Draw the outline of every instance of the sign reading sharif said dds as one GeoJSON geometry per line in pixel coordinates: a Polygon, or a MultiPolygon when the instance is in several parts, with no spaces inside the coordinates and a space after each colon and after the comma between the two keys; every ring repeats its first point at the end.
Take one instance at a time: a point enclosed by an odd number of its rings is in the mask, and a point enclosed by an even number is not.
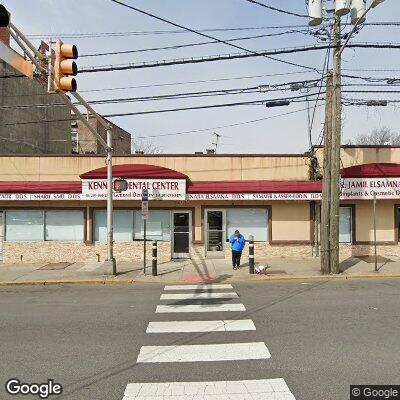
{"type": "MultiPolygon", "coordinates": [[[[135,179],[126,179],[128,186],[128,190],[124,192],[113,192],[113,199],[142,200],[142,190],[147,188],[149,200],[186,200],[186,180],[174,179],[165,179],[161,180],[155,179],[145,179],[141,180],[135,179]]],[[[107,198],[107,180],[103,179],[86,179],[82,181],[82,199],[102,200],[107,198]]]]}

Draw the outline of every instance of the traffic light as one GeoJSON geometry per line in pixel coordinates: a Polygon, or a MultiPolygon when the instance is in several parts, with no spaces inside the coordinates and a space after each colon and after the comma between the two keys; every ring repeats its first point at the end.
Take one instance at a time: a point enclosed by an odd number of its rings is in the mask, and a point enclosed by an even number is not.
{"type": "Polygon", "coordinates": [[[71,44],[65,44],[60,40],[58,40],[55,45],[54,64],[54,90],[57,92],[66,92],[71,91],[73,92],[77,90],[77,85],[76,80],[72,77],[77,75],[78,70],[76,62],[74,60],[78,58],[78,51],[76,46],[71,44]]]}
{"type": "Polygon", "coordinates": [[[118,178],[120,179],[115,179],[113,183],[113,188],[115,192],[119,192],[127,191],[128,187],[128,182],[124,179],[118,178]]]}
{"type": "Polygon", "coordinates": [[[0,27],[8,27],[8,26],[10,22],[10,14],[7,10],[3,5],[0,5],[0,27]]]}

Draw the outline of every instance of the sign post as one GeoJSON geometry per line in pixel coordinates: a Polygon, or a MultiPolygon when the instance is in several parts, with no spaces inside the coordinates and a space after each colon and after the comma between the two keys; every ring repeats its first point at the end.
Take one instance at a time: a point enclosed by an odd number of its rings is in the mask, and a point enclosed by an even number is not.
{"type": "Polygon", "coordinates": [[[143,237],[144,243],[143,266],[143,270],[144,276],[146,273],[146,229],[148,214],[149,213],[148,206],[148,189],[143,189],[142,192],[142,199],[141,206],[143,225],[143,237]]]}

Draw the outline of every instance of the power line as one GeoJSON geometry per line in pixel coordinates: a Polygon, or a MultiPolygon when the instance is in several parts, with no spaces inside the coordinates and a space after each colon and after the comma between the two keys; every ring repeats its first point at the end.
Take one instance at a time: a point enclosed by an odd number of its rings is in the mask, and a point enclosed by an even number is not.
{"type": "MultiPolygon", "coordinates": [[[[99,53],[84,54],[79,56],[79,58],[92,57],[106,56],[122,54],[129,54],[145,52],[164,50],[173,50],[183,48],[193,47],[219,43],[219,41],[214,40],[210,41],[203,42],[169,46],[148,48],[132,50],[119,51],[115,51],[99,53]]],[[[251,36],[234,38],[230,39],[226,39],[226,42],[240,41],[247,40],[269,37],[283,36],[283,35],[299,33],[308,33],[310,30],[293,30],[282,32],[269,34],[255,35],[251,36]]]]}
{"type": "MultiPolygon", "coordinates": [[[[270,55],[289,54],[306,52],[311,51],[317,51],[332,48],[332,45],[314,45],[312,46],[295,47],[278,49],[272,49],[259,52],[227,54],[228,55],[215,55],[167,60],[148,62],[108,65],[96,66],[84,68],[78,72],[83,73],[106,72],[157,67],[188,64],[209,62],[230,60],[264,56],[271,59],[270,55]]],[[[371,48],[394,49],[400,49],[400,44],[352,43],[346,46],[349,48],[371,48]]],[[[317,72],[322,73],[317,68],[311,68],[317,72]]],[[[114,2],[118,0],[110,0],[114,2]]]]}
{"type": "MultiPolygon", "coordinates": [[[[271,116],[267,117],[250,120],[240,122],[232,124],[216,126],[210,128],[206,128],[186,131],[163,134],[144,136],[137,136],[138,139],[161,137],[181,135],[196,133],[206,132],[218,129],[223,129],[238,126],[250,124],[267,120],[279,117],[293,114],[301,112],[307,110],[307,108],[300,109],[271,116]]],[[[317,106],[320,107],[321,105],[317,106]]]]}
{"type": "MultiPolygon", "coordinates": [[[[40,39],[44,37],[80,38],[114,37],[133,36],[162,35],[188,33],[187,29],[180,29],[178,30],[163,30],[141,31],[106,32],[80,33],[46,33],[26,35],[26,37],[33,39],[40,39]]],[[[309,26],[305,24],[301,25],[283,25],[279,26],[245,27],[219,28],[197,29],[198,32],[225,32],[240,31],[263,30],[309,28],[309,26]]]]}
{"type": "MultiPolygon", "coordinates": [[[[31,34],[25,36],[33,39],[41,39],[45,37],[80,38],[95,38],[106,37],[108,38],[113,37],[136,36],[159,35],[188,33],[188,31],[183,29],[179,30],[164,30],[142,31],[105,32],[67,33],[69,32],[57,33],[49,33],[31,34]]],[[[309,25],[305,24],[301,25],[285,25],[277,26],[245,27],[221,28],[198,29],[197,32],[219,32],[240,31],[263,30],[285,29],[302,28],[309,28],[309,25]]],[[[392,21],[386,22],[367,22],[362,25],[364,26],[400,26],[400,22],[392,21]]],[[[332,24],[326,24],[325,27],[328,27],[332,24]]],[[[343,24],[347,26],[351,24],[343,24]]]]}
{"type": "MultiPolygon", "coordinates": [[[[117,0],[110,0],[113,2],[120,5],[135,11],[153,18],[171,25],[181,29],[184,29],[195,34],[205,37],[209,39],[218,41],[219,42],[238,49],[244,51],[252,53],[257,55],[257,52],[244,48],[214,37],[184,26],[178,24],[161,17],[155,15],[150,13],[117,0]]],[[[319,71],[314,68],[294,63],[282,60],[264,55],[266,57],[275,61],[295,66],[303,68],[319,71]]]]}
{"type": "Polygon", "coordinates": [[[265,8],[281,13],[289,15],[294,16],[305,18],[309,18],[309,16],[292,12],[285,10],[284,10],[270,6],[267,5],[254,0],[245,0],[250,3],[256,4],[265,8]]]}
{"type": "MultiPolygon", "coordinates": [[[[157,110],[145,111],[122,113],[106,114],[102,114],[102,117],[107,118],[115,117],[130,116],[171,112],[205,109],[228,107],[251,105],[266,105],[270,104],[272,106],[279,105],[281,104],[272,104],[285,101],[290,102],[296,102],[300,101],[305,97],[314,96],[311,94],[296,96],[279,98],[264,100],[260,100],[241,102],[216,104],[199,106],[157,110]]],[[[0,126],[9,126],[31,124],[52,122],[69,121],[75,121],[75,118],[70,118],[66,119],[44,120],[37,121],[15,122],[8,123],[4,123],[0,124],[0,126]]]]}
{"type": "MultiPolygon", "coordinates": [[[[78,92],[82,93],[95,92],[112,91],[132,89],[150,88],[157,87],[162,87],[193,84],[214,82],[218,82],[236,80],[252,79],[256,78],[267,77],[283,76],[301,74],[308,74],[312,71],[297,71],[293,72],[278,73],[257,75],[247,76],[243,76],[227,78],[220,78],[204,80],[187,81],[166,83],[155,84],[145,85],[127,86],[110,88],[90,89],[86,90],[81,90],[78,92]]],[[[33,96],[43,96],[43,94],[22,94],[20,95],[8,95],[2,97],[10,97],[33,96]]]]}

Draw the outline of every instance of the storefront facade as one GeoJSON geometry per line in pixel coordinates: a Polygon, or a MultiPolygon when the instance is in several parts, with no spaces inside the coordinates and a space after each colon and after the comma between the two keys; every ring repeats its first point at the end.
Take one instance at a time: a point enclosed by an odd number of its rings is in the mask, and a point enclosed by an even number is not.
{"type": "MultiPolygon", "coordinates": [[[[160,262],[176,258],[191,258],[195,260],[230,257],[227,239],[237,228],[247,237],[252,234],[256,240],[255,251],[260,256],[303,257],[317,254],[319,242],[319,219],[322,184],[320,180],[312,181],[309,155],[136,155],[114,158],[114,177],[128,179],[129,191],[115,194],[114,228],[115,258],[119,261],[141,261],[143,256],[143,226],[140,205],[141,190],[148,187],[150,197],[147,227],[147,239],[158,241],[160,262]]],[[[0,257],[3,262],[103,261],[106,257],[106,173],[103,156],[0,156],[0,257]]],[[[378,251],[382,254],[399,254],[398,229],[400,198],[400,147],[349,147],[342,148],[342,195],[340,221],[341,257],[373,254],[373,191],[377,198],[376,212],[378,251]]],[[[322,169],[322,148],[315,148],[318,164],[322,169]]]]}

